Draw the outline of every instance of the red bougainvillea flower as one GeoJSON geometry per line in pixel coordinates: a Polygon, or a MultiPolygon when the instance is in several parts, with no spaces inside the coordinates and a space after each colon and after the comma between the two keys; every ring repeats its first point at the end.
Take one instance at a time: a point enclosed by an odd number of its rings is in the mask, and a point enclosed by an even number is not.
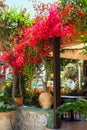
{"type": "Polygon", "coordinates": [[[24,61],[24,56],[22,54],[17,58],[16,63],[16,65],[19,67],[23,65],[24,61]]]}
{"type": "Polygon", "coordinates": [[[2,61],[7,61],[9,58],[10,54],[9,53],[5,51],[6,52],[2,52],[4,53],[0,56],[0,58],[2,61]]]}
{"type": "MultiPolygon", "coordinates": [[[[12,41],[15,45],[12,51],[12,53],[6,52],[5,51],[1,57],[3,60],[4,61],[8,61],[15,70],[19,70],[20,71],[22,67],[22,72],[23,70],[23,68],[27,63],[34,64],[43,62],[43,59],[48,56],[49,56],[49,49],[51,45],[50,39],[52,39],[55,37],[61,37],[62,39],[68,36],[70,36],[75,35],[75,34],[77,30],[77,24],[74,22],[80,18],[76,17],[76,18],[72,20],[72,15],[76,14],[78,16],[78,14],[84,17],[84,15],[85,15],[83,10],[77,7],[77,8],[75,8],[73,7],[71,2],[64,7],[58,2],[54,3],[49,9],[47,13],[48,14],[43,17],[39,17],[39,19],[35,18],[35,21],[33,25],[28,27],[25,27],[23,26],[20,32],[16,36],[12,37],[12,41]],[[76,13],[75,10],[76,9],[76,13]]],[[[43,11],[44,10],[44,6],[43,3],[41,7],[43,11]]]]}

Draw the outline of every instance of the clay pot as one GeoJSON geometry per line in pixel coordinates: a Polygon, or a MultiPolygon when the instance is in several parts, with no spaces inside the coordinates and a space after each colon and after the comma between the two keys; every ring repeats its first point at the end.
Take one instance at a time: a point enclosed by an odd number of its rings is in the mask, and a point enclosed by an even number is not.
{"type": "Polygon", "coordinates": [[[40,105],[43,109],[47,109],[51,108],[51,107],[53,103],[53,97],[51,93],[47,92],[42,92],[39,97],[39,101],[40,105]]]}
{"type": "Polygon", "coordinates": [[[23,97],[16,97],[15,96],[14,101],[17,107],[18,106],[23,106],[23,97]]]}

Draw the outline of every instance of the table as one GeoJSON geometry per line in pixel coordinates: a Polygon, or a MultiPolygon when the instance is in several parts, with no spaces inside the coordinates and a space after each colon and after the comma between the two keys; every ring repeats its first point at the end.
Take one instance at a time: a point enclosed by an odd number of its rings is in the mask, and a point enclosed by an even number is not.
{"type": "Polygon", "coordinates": [[[87,96],[73,96],[65,95],[61,95],[61,99],[79,99],[80,98],[87,99],[87,96]]]}

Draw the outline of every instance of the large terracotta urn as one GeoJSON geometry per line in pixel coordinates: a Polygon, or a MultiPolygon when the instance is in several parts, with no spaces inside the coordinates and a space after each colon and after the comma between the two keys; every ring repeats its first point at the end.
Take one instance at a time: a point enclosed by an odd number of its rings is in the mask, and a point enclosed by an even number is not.
{"type": "Polygon", "coordinates": [[[53,103],[53,97],[51,93],[47,92],[42,92],[39,97],[39,101],[40,105],[43,109],[47,109],[51,108],[51,107],[53,103]]]}

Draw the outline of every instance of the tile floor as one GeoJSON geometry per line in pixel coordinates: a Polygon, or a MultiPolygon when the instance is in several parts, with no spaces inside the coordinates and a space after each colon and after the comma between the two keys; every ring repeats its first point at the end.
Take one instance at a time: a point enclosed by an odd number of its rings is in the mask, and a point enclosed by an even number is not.
{"type": "Polygon", "coordinates": [[[61,128],[59,129],[45,129],[48,130],[87,130],[87,121],[76,121],[72,122],[68,121],[62,121],[61,128]]]}

